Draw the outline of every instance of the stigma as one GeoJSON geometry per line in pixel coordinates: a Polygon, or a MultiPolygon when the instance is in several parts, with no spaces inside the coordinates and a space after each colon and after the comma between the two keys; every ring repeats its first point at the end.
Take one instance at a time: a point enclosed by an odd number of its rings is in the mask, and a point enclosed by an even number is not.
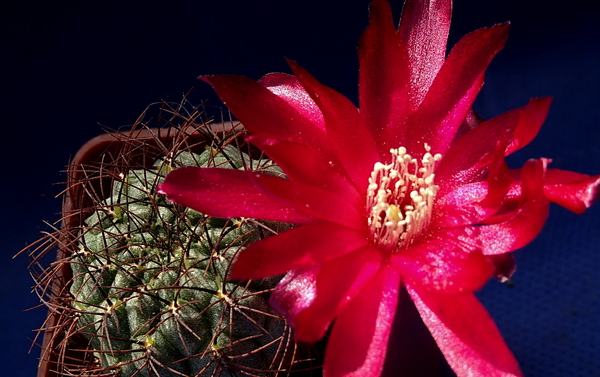
{"type": "Polygon", "coordinates": [[[420,161],[408,154],[406,148],[390,149],[392,160],[389,164],[375,163],[369,181],[367,192],[367,204],[368,226],[372,243],[390,252],[396,252],[409,247],[430,223],[434,199],[439,188],[434,182],[434,172],[436,163],[443,157],[439,154],[432,155],[430,145],[424,144],[425,152],[420,161]]]}

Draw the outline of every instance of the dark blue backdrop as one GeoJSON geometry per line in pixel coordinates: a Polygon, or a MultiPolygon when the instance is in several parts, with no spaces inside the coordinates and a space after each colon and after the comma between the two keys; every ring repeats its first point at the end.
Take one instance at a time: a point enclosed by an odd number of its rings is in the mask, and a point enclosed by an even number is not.
{"type": "MultiPolygon", "coordinates": [[[[296,60],[323,82],[355,100],[357,79],[356,41],[367,24],[367,0],[247,1],[243,0],[158,2],[138,1],[67,1],[55,2],[20,0],[0,4],[0,120],[3,132],[1,153],[2,179],[1,255],[0,374],[8,376],[34,376],[39,349],[27,354],[33,329],[41,325],[45,310],[22,311],[37,304],[26,267],[28,258],[10,259],[19,249],[37,238],[45,220],[56,221],[61,202],[53,198],[62,188],[52,184],[65,179],[60,173],[69,159],[85,141],[102,132],[103,125],[111,129],[132,123],[147,104],[165,99],[177,100],[193,86],[195,102],[208,98],[216,113],[220,105],[209,87],[194,79],[201,74],[232,73],[257,78],[270,71],[288,71],[283,56],[296,60]]],[[[591,174],[600,172],[600,55],[599,2],[573,0],[560,4],[542,0],[456,0],[450,44],[470,30],[508,20],[513,22],[509,43],[492,64],[476,108],[485,118],[525,104],[530,97],[553,95],[555,99],[549,117],[539,137],[511,162],[517,167],[529,157],[549,156],[555,160],[552,166],[591,174]]],[[[579,217],[554,206],[543,234],[527,248],[516,253],[519,265],[513,289],[492,281],[480,294],[528,376],[600,376],[600,293],[598,271],[600,267],[599,239],[600,207],[579,217]]],[[[400,14],[401,0],[392,0],[396,16],[400,14]]]]}

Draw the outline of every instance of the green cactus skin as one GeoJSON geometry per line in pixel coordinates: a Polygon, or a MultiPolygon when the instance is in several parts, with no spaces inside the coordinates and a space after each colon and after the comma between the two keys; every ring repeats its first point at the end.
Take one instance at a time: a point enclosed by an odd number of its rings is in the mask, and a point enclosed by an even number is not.
{"type": "Polygon", "coordinates": [[[290,362],[285,343],[289,343],[289,329],[283,320],[272,312],[268,304],[268,291],[278,282],[273,280],[240,283],[226,279],[230,265],[236,254],[246,244],[261,237],[264,224],[238,219],[215,219],[173,204],[155,191],[168,171],[181,166],[213,166],[242,169],[254,163],[236,147],[228,146],[218,150],[210,148],[200,154],[183,152],[173,158],[158,161],[152,169],[132,170],[113,183],[112,195],[103,201],[86,220],[78,239],[77,250],[69,260],[73,275],[70,288],[76,315],[76,331],[85,336],[102,371],[123,377],[136,376],[208,376],[267,375],[266,370],[287,369],[284,362],[290,362]]]}

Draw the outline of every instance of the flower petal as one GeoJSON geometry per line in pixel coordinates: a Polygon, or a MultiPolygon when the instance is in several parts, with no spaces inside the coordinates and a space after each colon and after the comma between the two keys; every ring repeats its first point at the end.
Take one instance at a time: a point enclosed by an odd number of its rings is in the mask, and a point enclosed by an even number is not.
{"type": "Polygon", "coordinates": [[[248,279],[256,279],[279,275],[291,270],[301,269],[319,264],[357,250],[367,245],[368,241],[365,237],[364,233],[329,222],[318,222],[294,228],[275,236],[269,237],[251,244],[241,252],[232,269],[231,278],[243,280],[248,279]]]}
{"type": "Polygon", "coordinates": [[[391,148],[398,148],[398,144],[390,145],[389,141],[398,138],[405,139],[406,129],[406,117],[409,110],[409,83],[410,75],[408,57],[408,53],[402,39],[394,27],[389,2],[382,0],[377,0],[370,3],[370,23],[359,41],[359,95],[360,111],[366,125],[372,129],[378,144],[380,154],[384,155],[388,153],[391,148]],[[391,140],[389,134],[394,135],[391,140]]]}
{"type": "Polygon", "coordinates": [[[322,112],[311,98],[295,76],[283,73],[270,73],[261,78],[258,82],[280,98],[283,99],[302,115],[323,130],[325,127],[322,112]]]}
{"type": "Polygon", "coordinates": [[[372,132],[363,122],[358,110],[347,98],[335,91],[321,84],[306,71],[293,61],[288,61],[296,76],[323,113],[329,144],[359,192],[366,192],[369,177],[374,165],[380,158],[374,141],[372,132]]]}
{"type": "Polygon", "coordinates": [[[404,6],[399,28],[399,32],[406,44],[410,58],[411,78],[411,102],[414,110],[423,100],[445,60],[447,40],[450,27],[450,23],[452,3],[450,0],[407,0],[404,6]]]}
{"type": "Polygon", "coordinates": [[[295,301],[289,299],[292,294],[288,291],[294,287],[288,283],[280,290],[279,285],[274,291],[271,301],[276,309],[285,308],[284,314],[294,329],[297,341],[313,343],[322,338],[331,322],[376,274],[380,264],[380,256],[378,251],[370,247],[366,247],[356,251],[331,260],[319,266],[316,278],[316,286],[314,290],[314,297],[308,306],[302,310],[297,310],[295,301]]]}
{"type": "Polygon", "coordinates": [[[459,127],[471,109],[472,104],[483,83],[483,75],[492,58],[503,48],[507,37],[509,28],[509,24],[501,24],[488,28],[483,28],[469,34],[462,38],[451,51],[419,108],[409,120],[410,127],[408,131],[408,148],[411,154],[424,154],[422,143],[428,143],[432,148],[432,153],[445,153],[453,139],[459,127]]]}
{"type": "Polygon", "coordinates": [[[381,372],[387,351],[388,341],[398,300],[400,281],[398,273],[391,268],[382,268],[357,297],[352,300],[344,310],[338,316],[329,339],[325,357],[324,370],[324,375],[328,377],[378,377],[381,372]]]}
{"type": "MultiPolygon", "coordinates": [[[[557,169],[547,169],[544,179],[544,193],[549,202],[558,204],[571,211],[577,214],[581,214],[592,205],[600,198],[600,175],[594,176],[568,171],[557,169]]],[[[516,198],[520,197],[522,189],[521,184],[522,169],[515,169],[510,171],[515,180],[511,186],[510,190],[507,196],[511,198],[516,198]]]]}
{"type": "Polygon", "coordinates": [[[441,295],[419,289],[415,286],[407,284],[407,289],[420,313],[423,320],[430,331],[448,362],[458,377],[476,376],[497,377],[511,377],[522,376],[518,363],[506,345],[499,331],[488,313],[472,293],[453,295],[441,295]]]}
{"type": "Polygon", "coordinates": [[[502,202],[509,190],[512,179],[507,165],[504,159],[504,152],[506,148],[506,138],[501,138],[496,147],[489,165],[488,170],[487,184],[488,190],[486,197],[477,204],[485,210],[487,216],[500,209],[502,202]]]}
{"type": "Polygon", "coordinates": [[[541,127],[545,121],[552,101],[552,97],[547,97],[543,98],[531,99],[526,107],[521,109],[519,121],[514,132],[514,138],[507,148],[506,155],[508,155],[522,148],[530,143],[538,133],[541,127]]]}
{"type": "MultiPolygon", "coordinates": [[[[504,153],[506,149],[506,139],[501,139],[496,146],[493,159],[488,169],[487,181],[461,185],[453,191],[445,195],[436,202],[435,215],[432,221],[432,226],[443,227],[459,226],[478,223],[495,214],[502,206],[504,199],[510,188],[512,178],[504,159],[504,153]]],[[[454,180],[449,184],[441,183],[441,192],[454,185],[454,180]]]]}
{"type": "Polygon", "coordinates": [[[224,103],[252,134],[265,133],[286,140],[291,140],[302,143],[318,150],[325,148],[323,131],[314,123],[295,108],[285,99],[281,98],[264,86],[246,77],[226,75],[202,76],[200,78],[211,85],[224,103]]]}
{"type": "MultiPolygon", "coordinates": [[[[185,167],[174,170],[168,174],[163,184],[159,185],[159,193],[166,194],[169,199],[203,213],[216,217],[228,218],[239,217],[245,217],[294,223],[304,223],[314,221],[316,218],[306,212],[268,196],[255,187],[254,182],[250,176],[255,173],[230,169],[185,167]]],[[[283,179],[270,176],[276,179],[283,179]]]]}
{"type": "Polygon", "coordinates": [[[330,156],[317,152],[302,144],[296,143],[290,141],[274,139],[264,135],[252,135],[246,137],[246,140],[259,148],[267,154],[284,172],[289,179],[293,181],[299,181],[335,193],[350,202],[362,200],[355,188],[348,180],[343,169],[337,161],[334,156],[330,156]]]}
{"type": "Polygon", "coordinates": [[[486,170],[492,159],[498,140],[507,139],[506,150],[503,154],[507,155],[529,143],[532,137],[536,135],[545,120],[552,98],[531,99],[527,105],[507,112],[483,122],[454,141],[436,171],[436,179],[451,183],[453,187],[472,182],[480,176],[482,171],[486,170]]]}
{"type": "Polygon", "coordinates": [[[428,290],[449,294],[464,292],[472,292],[481,288],[490,278],[494,271],[494,267],[471,240],[477,231],[477,227],[465,227],[463,228],[453,228],[441,230],[426,240],[420,242],[399,253],[392,256],[392,262],[403,275],[404,280],[415,286],[419,286],[428,290]]]}
{"type": "Polygon", "coordinates": [[[256,187],[269,196],[282,200],[284,203],[288,203],[295,208],[300,208],[303,212],[320,219],[333,222],[345,226],[356,229],[364,229],[366,225],[364,204],[361,203],[357,208],[356,203],[349,202],[343,197],[317,187],[305,184],[301,182],[278,178],[271,175],[261,174],[252,174],[252,178],[256,187]]]}
{"type": "Polygon", "coordinates": [[[560,205],[578,214],[582,213],[600,198],[600,175],[594,176],[556,169],[547,169],[544,181],[544,193],[549,201],[560,205]]]}
{"type": "Polygon", "coordinates": [[[478,238],[482,245],[484,254],[489,255],[499,254],[515,250],[524,246],[533,240],[539,233],[545,223],[549,210],[549,205],[543,189],[545,166],[545,160],[530,160],[523,166],[522,184],[523,190],[518,208],[508,213],[495,216],[485,221],[490,224],[479,227],[480,231],[478,238]]]}
{"type": "Polygon", "coordinates": [[[317,275],[320,269],[320,265],[288,272],[278,284],[272,293],[270,299],[271,306],[279,313],[287,318],[294,318],[302,311],[308,308],[315,301],[316,293],[316,283],[317,275]]]}
{"type": "Polygon", "coordinates": [[[496,211],[490,212],[493,208],[486,208],[479,205],[485,198],[488,193],[488,181],[484,181],[462,185],[450,192],[444,195],[436,201],[430,227],[441,228],[461,226],[472,224],[480,221],[494,214],[496,211]]]}

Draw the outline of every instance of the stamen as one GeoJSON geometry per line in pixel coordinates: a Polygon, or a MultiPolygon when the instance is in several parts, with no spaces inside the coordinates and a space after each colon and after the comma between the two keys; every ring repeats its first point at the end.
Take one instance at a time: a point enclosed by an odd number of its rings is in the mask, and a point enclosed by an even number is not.
{"type": "Polygon", "coordinates": [[[420,162],[407,153],[406,148],[402,147],[390,150],[393,160],[390,164],[376,163],[370,176],[367,194],[367,209],[369,213],[368,223],[371,233],[372,241],[377,245],[393,252],[410,246],[418,235],[429,225],[434,199],[439,187],[434,184],[434,171],[436,162],[443,157],[439,154],[431,155],[431,146],[424,144],[426,152],[420,162]]]}

